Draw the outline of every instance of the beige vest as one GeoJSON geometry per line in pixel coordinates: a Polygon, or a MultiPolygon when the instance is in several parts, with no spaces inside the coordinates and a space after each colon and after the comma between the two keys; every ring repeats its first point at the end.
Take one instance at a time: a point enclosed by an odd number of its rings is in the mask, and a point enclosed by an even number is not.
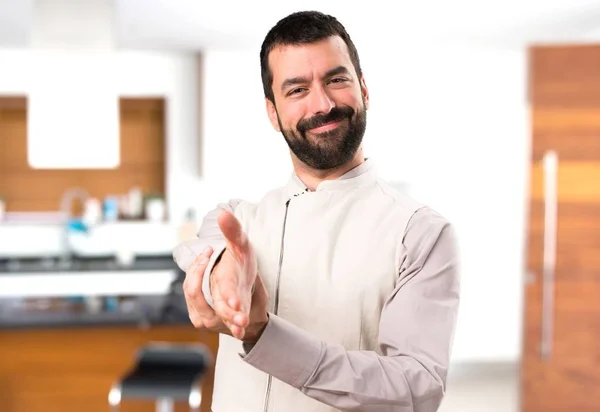
{"type": "MultiPolygon", "coordinates": [[[[395,286],[403,253],[402,238],[410,217],[421,205],[397,192],[377,178],[372,168],[352,179],[323,182],[315,192],[306,192],[298,179],[294,176],[286,187],[270,192],[259,204],[241,203],[235,211],[252,243],[258,258],[259,271],[269,292],[269,310],[329,343],[342,345],[348,350],[371,350],[381,353],[378,343],[378,333],[381,310],[395,286]]],[[[241,342],[222,334],[217,359],[212,408],[214,412],[331,412],[337,410],[305,395],[298,390],[246,364],[240,356],[243,352],[241,342]]]]}

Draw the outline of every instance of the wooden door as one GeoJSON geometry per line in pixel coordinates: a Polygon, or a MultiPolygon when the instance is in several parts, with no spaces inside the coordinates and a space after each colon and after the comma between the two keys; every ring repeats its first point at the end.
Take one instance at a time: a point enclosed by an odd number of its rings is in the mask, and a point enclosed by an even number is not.
{"type": "Polygon", "coordinates": [[[593,412],[600,411],[600,46],[541,47],[530,50],[530,84],[532,140],[531,176],[527,249],[528,273],[526,283],[521,405],[521,412],[561,411],[593,412]]]}

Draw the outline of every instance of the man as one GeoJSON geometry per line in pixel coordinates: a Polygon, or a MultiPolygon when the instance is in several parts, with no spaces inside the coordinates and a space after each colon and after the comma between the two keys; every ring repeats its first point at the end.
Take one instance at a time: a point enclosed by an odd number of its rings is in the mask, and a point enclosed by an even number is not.
{"type": "Polygon", "coordinates": [[[454,233],[448,221],[431,209],[395,191],[378,177],[371,161],[364,158],[362,147],[369,96],[356,48],[342,25],[333,17],[316,12],[298,12],[281,19],[268,33],[261,48],[261,68],[267,112],[273,127],[283,135],[289,147],[294,171],[287,185],[269,192],[258,204],[235,200],[207,214],[196,240],[178,246],[173,255],[186,274],[184,289],[193,325],[221,332],[218,352],[212,408],[214,412],[302,412],[365,411],[436,412],[443,398],[459,300],[459,280],[454,233]]]}

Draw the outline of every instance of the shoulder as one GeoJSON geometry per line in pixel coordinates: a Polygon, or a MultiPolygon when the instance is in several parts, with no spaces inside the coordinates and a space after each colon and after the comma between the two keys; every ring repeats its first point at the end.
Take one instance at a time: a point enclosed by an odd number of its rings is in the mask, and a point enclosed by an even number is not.
{"type": "Polygon", "coordinates": [[[379,213],[389,215],[394,222],[402,241],[409,237],[409,241],[413,238],[418,238],[425,237],[437,228],[449,223],[442,215],[438,213],[426,204],[400,191],[383,180],[378,179],[376,184],[373,188],[374,191],[373,196],[376,200],[377,204],[381,205],[379,213]]]}
{"type": "Polygon", "coordinates": [[[442,232],[446,231],[453,232],[454,230],[452,223],[445,217],[435,210],[428,206],[425,205],[414,211],[409,221],[404,235],[403,242],[415,243],[416,242],[423,242],[430,238],[438,238],[442,232]]]}
{"type": "Polygon", "coordinates": [[[427,206],[424,206],[416,211],[411,218],[404,233],[401,243],[403,251],[402,266],[405,269],[409,267],[416,269],[433,266],[439,268],[458,268],[459,264],[459,254],[457,238],[454,226],[449,220],[433,209],[427,206]]]}
{"type": "Polygon", "coordinates": [[[418,210],[426,206],[422,203],[411,197],[401,192],[382,179],[377,179],[376,184],[374,188],[380,197],[386,199],[393,211],[405,214],[411,216],[418,210]]]}
{"type": "Polygon", "coordinates": [[[380,193],[379,195],[388,199],[391,210],[395,215],[401,216],[403,223],[403,228],[401,236],[401,243],[407,254],[416,258],[416,256],[430,253],[436,245],[450,253],[455,253],[456,245],[455,227],[446,217],[430,206],[411,197],[401,192],[383,180],[377,179],[377,189],[380,193]]]}
{"type": "Polygon", "coordinates": [[[377,190],[380,192],[380,196],[387,197],[390,203],[392,211],[406,215],[407,219],[404,233],[404,237],[422,237],[451,226],[450,222],[448,219],[428,205],[413,198],[401,192],[383,180],[377,179],[377,190]]]}

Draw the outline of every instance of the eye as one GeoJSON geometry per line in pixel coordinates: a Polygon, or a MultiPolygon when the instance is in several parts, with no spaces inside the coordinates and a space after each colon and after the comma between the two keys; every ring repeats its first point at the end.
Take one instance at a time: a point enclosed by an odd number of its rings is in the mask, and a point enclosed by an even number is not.
{"type": "Polygon", "coordinates": [[[305,88],[299,87],[297,88],[295,88],[289,91],[287,95],[290,96],[300,93],[306,90],[305,88]]]}
{"type": "Polygon", "coordinates": [[[342,83],[347,81],[347,79],[343,77],[335,77],[330,80],[330,83],[342,83]]]}

